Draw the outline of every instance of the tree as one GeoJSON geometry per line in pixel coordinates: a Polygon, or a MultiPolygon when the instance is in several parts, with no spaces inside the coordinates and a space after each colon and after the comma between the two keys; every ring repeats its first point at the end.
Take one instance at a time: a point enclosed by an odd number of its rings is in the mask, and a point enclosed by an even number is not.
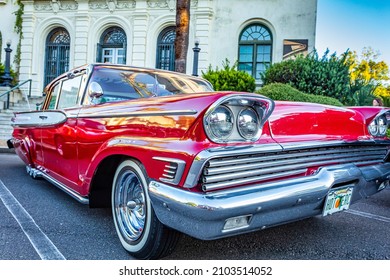
{"type": "Polygon", "coordinates": [[[379,97],[383,100],[384,106],[390,107],[390,85],[384,86],[386,85],[379,85],[376,89],[375,91],[375,95],[379,97]]]}
{"type": "Polygon", "coordinates": [[[375,51],[371,48],[364,48],[360,57],[357,55],[356,51],[348,51],[346,54],[346,60],[349,66],[350,80],[350,89],[356,102],[354,105],[370,105],[375,96],[379,96],[388,104],[390,100],[386,101],[386,99],[389,99],[389,94],[387,89],[384,85],[384,82],[389,80],[389,66],[383,61],[378,61],[379,56],[379,52],[375,51]]]}
{"type": "Polygon", "coordinates": [[[186,64],[188,48],[189,34],[190,9],[190,0],[177,0],[176,7],[176,27],[175,50],[175,72],[186,73],[186,64]]]}
{"type": "Polygon", "coordinates": [[[365,85],[370,84],[374,85],[378,85],[383,83],[383,81],[389,80],[389,68],[387,64],[383,61],[377,61],[380,54],[378,51],[375,51],[371,48],[364,48],[360,57],[357,55],[356,51],[348,51],[346,55],[349,63],[349,69],[352,83],[359,82],[365,85]]]}

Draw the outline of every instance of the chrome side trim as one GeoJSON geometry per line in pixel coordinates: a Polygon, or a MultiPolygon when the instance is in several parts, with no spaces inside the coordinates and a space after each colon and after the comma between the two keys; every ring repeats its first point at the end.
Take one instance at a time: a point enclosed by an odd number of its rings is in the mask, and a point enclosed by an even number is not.
{"type": "Polygon", "coordinates": [[[107,112],[107,114],[97,113],[82,113],[78,115],[78,118],[115,118],[136,117],[157,116],[177,116],[190,115],[194,115],[198,113],[196,110],[172,110],[168,111],[163,111],[141,112],[128,112],[124,113],[120,112],[107,112]]]}
{"type": "Polygon", "coordinates": [[[59,111],[37,111],[35,112],[28,112],[16,113],[12,121],[11,125],[15,127],[15,126],[22,127],[42,127],[51,126],[63,123],[67,120],[67,116],[63,112],[59,111]]]}
{"type": "Polygon", "coordinates": [[[173,184],[178,185],[182,177],[185,168],[186,162],[182,160],[172,158],[160,157],[153,157],[154,160],[163,161],[163,162],[167,162],[167,165],[165,165],[164,173],[162,175],[159,179],[164,182],[173,184]]]}
{"type": "MultiPolygon", "coordinates": [[[[376,144],[375,140],[371,139],[361,139],[363,140],[351,141],[338,140],[326,141],[314,141],[302,142],[298,142],[280,143],[284,150],[308,149],[311,148],[327,147],[331,146],[348,145],[357,145],[372,144],[376,144]]],[[[390,141],[386,144],[390,145],[390,141]]]]}
{"type": "Polygon", "coordinates": [[[81,203],[87,205],[89,204],[89,199],[85,197],[81,196],[76,192],[65,185],[56,180],[48,175],[44,173],[42,173],[42,177],[44,178],[64,192],[69,195],[76,200],[81,203]]]}
{"type": "Polygon", "coordinates": [[[60,182],[50,176],[43,171],[27,166],[26,168],[28,173],[33,177],[35,178],[40,177],[42,177],[67,194],[79,202],[88,205],[89,203],[89,199],[85,197],[81,196],[76,192],[60,182]]]}

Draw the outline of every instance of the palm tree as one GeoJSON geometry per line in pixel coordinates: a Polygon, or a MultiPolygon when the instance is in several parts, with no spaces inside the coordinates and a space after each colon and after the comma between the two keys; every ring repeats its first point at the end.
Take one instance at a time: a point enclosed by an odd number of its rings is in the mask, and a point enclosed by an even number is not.
{"type": "Polygon", "coordinates": [[[175,51],[175,72],[186,73],[186,64],[188,48],[189,29],[190,13],[190,0],[177,0],[176,7],[176,28],[175,51]]]}

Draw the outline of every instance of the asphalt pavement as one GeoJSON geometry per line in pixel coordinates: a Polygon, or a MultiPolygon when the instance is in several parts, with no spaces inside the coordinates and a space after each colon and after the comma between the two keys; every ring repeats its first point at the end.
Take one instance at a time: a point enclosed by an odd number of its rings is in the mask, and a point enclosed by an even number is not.
{"type": "MultiPolygon", "coordinates": [[[[91,209],[86,205],[82,205],[43,179],[35,180],[26,174],[24,163],[13,153],[0,153],[0,260],[16,260],[59,259],[78,260],[127,260],[132,258],[122,247],[116,235],[110,209],[91,209]]],[[[176,260],[209,259],[222,260],[226,259],[241,260],[390,260],[390,188],[385,190],[353,205],[350,210],[325,217],[320,216],[256,232],[214,241],[203,241],[184,235],[173,253],[164,259],[176,260]]]]}

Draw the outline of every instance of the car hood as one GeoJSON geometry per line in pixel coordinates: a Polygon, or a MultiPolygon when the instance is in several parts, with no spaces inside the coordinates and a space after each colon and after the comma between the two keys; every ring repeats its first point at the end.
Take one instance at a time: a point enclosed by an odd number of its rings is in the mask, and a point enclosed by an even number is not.
{"type": "Polygon", "coordinates": [[[362,114],[352,109],[341,107],[329,106],[320,104],[306,103],[288,102],[276,101],[274,111],[268,120],[272,137],[275,141],[281,144],[290,142],[313,141],[326,141],[337,140],[352,141],[368,139],[366,125],[366,119],[362,114]]]}
{"type": "MultiPolygon", "coordinates": [[[[372,118],[375,109],[371,109],[368,117],[355,108],[338,107],[319,104],[281,101],[276,101],[274,110],[264,125],[263,134],[259,141],[264,143],[264,138],[275,141],[283,146],[283,143],[310,141],[330,141],[337,140],[346,141],[367,140],[371,139],[367,131],[368,118],[372,118]]],[[[224,92],[201,93],[149,98],[83,107],[78,113],[80,118],[113,118],[106,125],[118,125],[119,120],[133,117],[131,122],[136,122],[141,126],[169,128],[173,136],[181,138],[190,131],[194,123],[202,117],[207,109],[221,98],[227,95],[240,95],[244,93],[224,92]]],[[[190,134],[198,134],[193,130],[190,134]]],[[[200,140],[204,139],[203,135],[200,140]]]]}

